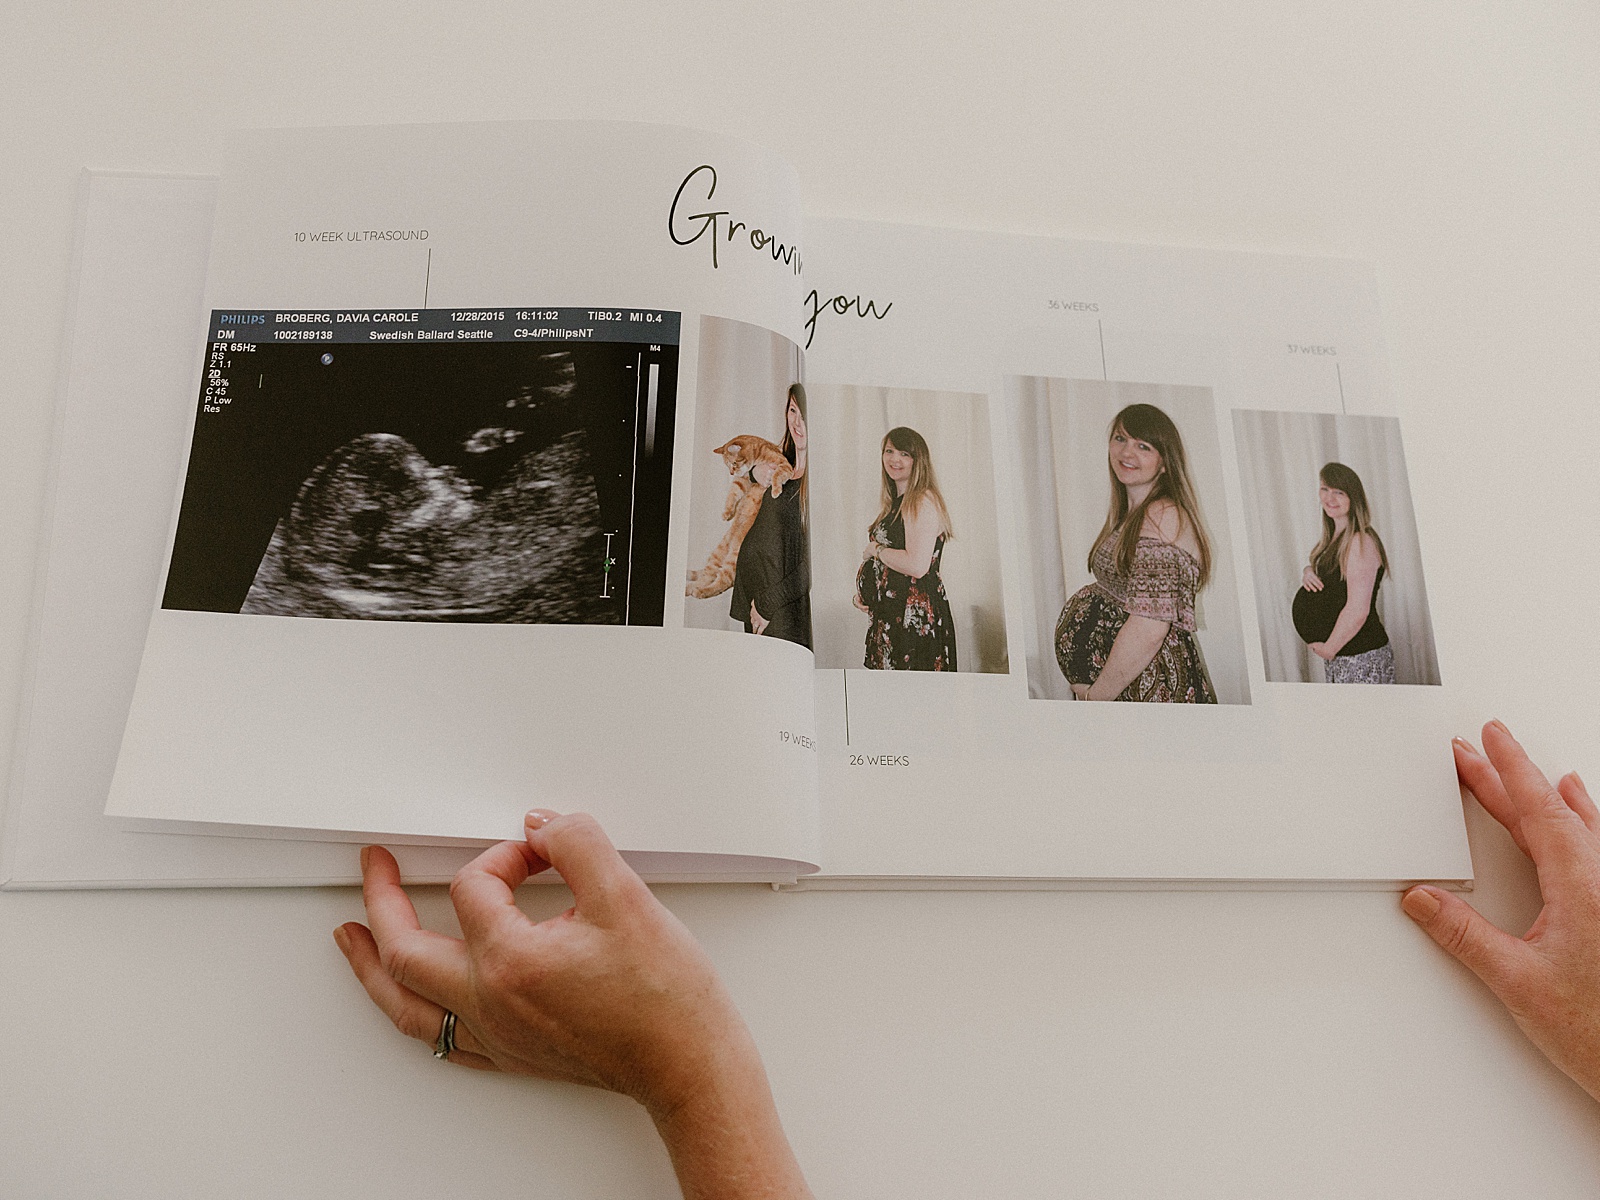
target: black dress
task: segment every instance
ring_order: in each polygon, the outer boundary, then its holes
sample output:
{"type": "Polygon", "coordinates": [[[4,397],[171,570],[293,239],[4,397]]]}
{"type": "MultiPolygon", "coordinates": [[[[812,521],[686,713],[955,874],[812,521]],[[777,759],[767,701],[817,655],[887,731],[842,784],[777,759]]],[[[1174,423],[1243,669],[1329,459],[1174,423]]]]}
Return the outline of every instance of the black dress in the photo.
{"type": "MultiPolygon", "coordinates": [[[[858,590],[871,618],[866,637],[864,664],[870,670],[957,671],[957,651],[952,611],[939,573],[945,536],[941,533],[936,539],[928,571],[916,579],[893,570],[876,558],[866,559],[857,574],[858,590]]],[[[889,514],[871,527],[871,538],[887,548],[905,550],[905,527],[898,497],[889,514]]]]}
{"type": "MultiPolygon", "coordinates": [[[[1292,601],[1292,617],[1297,632],[1305,644],[1324,642],[1331,636],[1339,616],[1348,601],[1347,583],[1336,567],[1330,575],[1317,572],[1324,586],[1318,592],[1302,587],[1292,601]]],[[[1374,580],[1368,616],[1360,630],[1340,650],[1336,657],[1361,655],[1389,644],[1389,637],[1378,613],[1378,595],[1385,571],[1381,563],[1374,580]]]]}
{"type": "Polygon", "coordinates": [[[731,591],[730,616],[752,633],[751,605],[769,622],[762,635],[791,641],[810,648],[812,644],[809,550],[800,480],[790,480],[778,496],[764,495],[760,508],[739,549],[731,591]]]}

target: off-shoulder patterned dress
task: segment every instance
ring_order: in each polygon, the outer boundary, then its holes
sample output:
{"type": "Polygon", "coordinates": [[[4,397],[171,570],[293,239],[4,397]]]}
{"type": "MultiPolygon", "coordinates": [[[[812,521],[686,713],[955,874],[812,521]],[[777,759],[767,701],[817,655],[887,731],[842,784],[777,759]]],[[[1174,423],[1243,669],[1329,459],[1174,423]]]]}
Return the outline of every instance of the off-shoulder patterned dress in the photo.
{"type": "Polygon", "coordinates": [[[1200,564],[1185,550],[1155,538],[1140,537],[1136,546],[1131,573],[1125,576],[1116,570],[1114,537],[1106,540],[1094,554],[1091,565],[1096,581],[1075,592],[1064,607],[1055,628],[1056,654],[1061,671],[1070,683],[1090,685],[1099,677],[1119,633],[1130,614],[1168,623],[1168,631],[1156,654],[1142,672],[1116,697],[1120,701],[1218,703],[1195,637],[1195,601],[1200,575],[1200,564]]]}

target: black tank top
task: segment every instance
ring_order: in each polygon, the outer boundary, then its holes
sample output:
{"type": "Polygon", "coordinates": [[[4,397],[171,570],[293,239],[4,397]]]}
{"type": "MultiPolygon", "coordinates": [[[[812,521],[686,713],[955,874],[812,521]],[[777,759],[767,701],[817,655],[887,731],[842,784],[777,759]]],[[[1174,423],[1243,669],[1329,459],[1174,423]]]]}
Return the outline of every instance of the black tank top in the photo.
{"type": "MultiPolygon", "coordinates": [[[[1321,591],[1315,592],[1302,587],[1293,598],[1292,612],[1295,628],[1302,641],[1308,644],[1325,641],[1331,636],[1339,615],[1348,600],[1348,587],[1342,576],[1336,573],[1331,577],[1318,572],[1324,586],[1321,591]]],[[[1368,617],[1356,635],[1338,651],[1337,657],[1352,656],[1368,652],[1388,644],[1389,638],[1378,614],[1377,599],[1386,569],[1380,564],[1374,583],[1368,617]]]]}

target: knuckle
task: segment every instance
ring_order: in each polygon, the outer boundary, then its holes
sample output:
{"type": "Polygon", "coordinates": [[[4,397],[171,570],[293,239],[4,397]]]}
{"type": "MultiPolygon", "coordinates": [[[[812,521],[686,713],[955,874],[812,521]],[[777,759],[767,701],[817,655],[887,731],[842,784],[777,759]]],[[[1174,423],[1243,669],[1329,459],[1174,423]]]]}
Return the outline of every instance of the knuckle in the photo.
{"type": "Polygon", "coordinates": [[[500,941],[496,940],[482,947],[476,957],[475,968],[479,980],[486,991],[497,994],[518,991],[526,984],[530,966],[529,958],[520,955],[500,941]]]}
{"type": "Polygon", "coordinates": [[[432,1041],[438,1036],[439,1031],[434,1021],[430,1019],[431,1015],[424,1012],[417,1006],[407,1006],[391,1016],[396,1028],[407,1037],[419,1040],[432,1041]]]}
{"type": "Polygon", "coordinates": [[[1462,958],[1468,957],[1472,948],[1469,921],[1459,916],[1451,916],[1442,920],[1439,940],[1442,947],[1455,957],[1462,958]]]}
{"type": "Polygon", "coordinates": [[[384,949],[381,958],[382,965],[391,978],[403,986],[409,987],[415,976],[417,955],[413,946],[408,940],[396,940],[384,949]]]}
{"type": "Polygon", "coordinates": [[[553,824],[561,825],[563,833],[585,837],[590,837],[601,832],[601,827],[598,821],[589,813],[580,811],[566,815],[553,824]]]}

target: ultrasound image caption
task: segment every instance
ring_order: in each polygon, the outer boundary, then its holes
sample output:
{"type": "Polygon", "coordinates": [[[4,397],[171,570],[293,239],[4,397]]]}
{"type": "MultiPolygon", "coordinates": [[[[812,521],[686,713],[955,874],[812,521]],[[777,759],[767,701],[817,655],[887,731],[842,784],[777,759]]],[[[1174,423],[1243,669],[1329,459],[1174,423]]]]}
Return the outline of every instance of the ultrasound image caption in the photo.
{"type": "Polygon", "coordinates": [[[680,313],[650,309],[530,308],[492,309],[244,310],[214,312],[210,340],[241,344],[315,342],[340,344],[395,341],[450,342],[557,340],[582,340],[602,342],[643,342],[677,345],[679,341],[680,313]]]}

